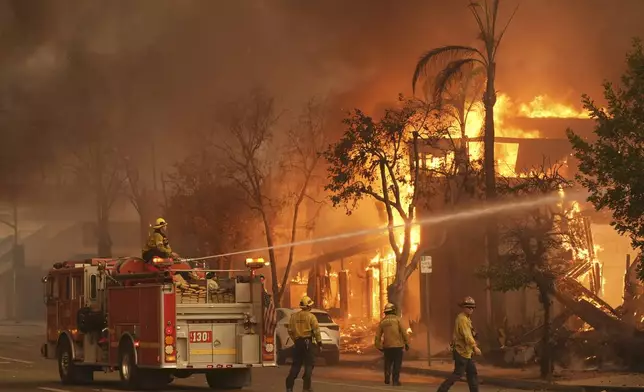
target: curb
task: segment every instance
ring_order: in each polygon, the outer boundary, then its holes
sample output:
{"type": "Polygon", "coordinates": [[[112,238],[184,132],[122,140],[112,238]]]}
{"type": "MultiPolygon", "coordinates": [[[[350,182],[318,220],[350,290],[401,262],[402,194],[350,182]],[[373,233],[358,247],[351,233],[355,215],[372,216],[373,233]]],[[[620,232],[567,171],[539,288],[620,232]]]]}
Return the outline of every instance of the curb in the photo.
{"type": "Polygon", "coordinates": [[[44,328],[47,326],[43,323],[41,324],[35,323],[19,323],[1,322],[0,320],[0,327],[35,327],[44,328]]]}
{"type": "MultiPolygon", "coordinates": [[[[479,380],[480,384],[506,388],[534,391],[541,391],[546,390],[551,391],[574,392],[596,392],[614,390],[622,390],[627,389],[623,387],[614,388],[607,386],[590,387],[578,385],[565,385],[550,383],[542,381],[537,381],[514,379],[494,377],[488,377],[479,375],[479,380]]],[[[408,374],[433,376],[440,377],[447,377],[452,372],[440,370],[413,368],[415,367],[402,366],[401,372],[408,374]]],[[[362,363],[355,361],[344,361],[340,364],[347,367],[377,369],[376,363],[371,362],[362,363]]],[[[644,388],[635,388],[635,390],[644,391],[644,388]]],[[[634,388],[627,388],[631,390],[634,388]]]]}

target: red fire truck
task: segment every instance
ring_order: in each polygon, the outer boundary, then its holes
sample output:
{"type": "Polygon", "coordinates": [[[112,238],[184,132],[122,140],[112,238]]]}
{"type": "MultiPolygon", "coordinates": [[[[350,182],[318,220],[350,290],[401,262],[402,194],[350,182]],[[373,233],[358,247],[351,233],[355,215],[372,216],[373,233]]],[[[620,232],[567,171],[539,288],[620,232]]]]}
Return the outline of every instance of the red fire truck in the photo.
{"type": "Polygon", "coordinates": [[[264,264],[262,259],[247,259],[248,270],[224,271],[197,269],[185,262],[157,259],[149,264],[138,258],[96,259],[56,263],[44,278],[47,313],[46,343],[40,348],[44,357],[58,360],[60,380],[66,384],[91,383],[95,371],[118,371],[125,388],[162,388],[175,378],[184,378],[197,373],[205,374],[208,385],[214,389],[239,389],[250,384],[251,368],[276,366],[274,352],[274,329],[265,322],[267,303],[263,285],[253,272],[264,264]]]}

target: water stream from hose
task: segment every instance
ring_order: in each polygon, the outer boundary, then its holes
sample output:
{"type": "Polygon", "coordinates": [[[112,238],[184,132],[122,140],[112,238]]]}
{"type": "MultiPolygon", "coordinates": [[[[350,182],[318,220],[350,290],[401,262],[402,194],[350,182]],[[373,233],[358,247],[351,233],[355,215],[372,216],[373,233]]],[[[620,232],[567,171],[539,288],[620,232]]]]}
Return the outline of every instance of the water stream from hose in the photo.
{"type": "MultiPolygon", "coordinates": [[[[557,193],[552,194],[520,201],[514,201],[499,203],[482,207],[455,212],[435,215],[420,219],[411,224],[413,226],[426,226],[446,222],[469,220],[481,217],[536,207],[537,206],[550,204],[562,201],[562,195],[557,193]]],[[[254,254],[267,251],[314,244],[364,236],[369,235],[382,233],[388,231],[388,226],[362,230],[289,243],[226,253],[208,256],[194,258],[184,259],[190,261],[198,261],[219,258],[236,255],[247,254],[254,254]]],[[[404,224],[394,226],[394,229],[401,229],[406,226],[404,224]]],[[[566,193],[565,197],[570,198],[574,194],[566,193]]]]}

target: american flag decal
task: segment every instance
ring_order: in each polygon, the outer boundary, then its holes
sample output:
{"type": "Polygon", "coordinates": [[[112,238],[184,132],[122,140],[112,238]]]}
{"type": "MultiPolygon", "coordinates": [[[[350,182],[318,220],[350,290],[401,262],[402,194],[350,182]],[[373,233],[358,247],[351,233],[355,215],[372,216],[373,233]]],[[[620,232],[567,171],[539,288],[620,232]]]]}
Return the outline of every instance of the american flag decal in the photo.
{"type": "Polygon", "coordinates": [[[265,291],[263,292],[264,310],[264,326],[265,335],[270,336],[274,334],[277,322],[276,317],[276,310],[274,304],[270,295],[265,291]]]}

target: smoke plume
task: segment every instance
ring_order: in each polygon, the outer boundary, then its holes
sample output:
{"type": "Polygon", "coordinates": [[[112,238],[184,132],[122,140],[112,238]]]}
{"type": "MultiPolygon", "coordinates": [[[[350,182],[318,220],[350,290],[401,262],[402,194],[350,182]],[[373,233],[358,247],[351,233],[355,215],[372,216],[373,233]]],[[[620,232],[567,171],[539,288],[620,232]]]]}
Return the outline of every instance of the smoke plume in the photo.
{"type": "MultiPolygon", "coordinates": [[[[70,53],[79,50],[92,53],[96,63],[110,63],[113,73],[103,77],[118,78],[124,86],[112,104],[130,106],[128,124],[165,141],[168,160],[190,152],[177,150],[177,142],[189,139],[190,134],[212,127],[213,107],[259,84],[269,89],[285,109],[295,111],[310,96],[333,96],[339,113],[358,106],[370,112],[393,100],[399,92],[409,94],[411,75],[416,60],[423,51],[445,44],[477,45],[475,24],[467,8],[467,1],[409,0],[404,3],[384,0],[280,1],[227,2],[176,0],[143,0],[124,2],[97,0],[26,1],[5,0],[1,2],[3,58],[0,68],[4,96],[17,87],[28,92],[39,108],[67,104],[58,100],[60,85],[52,91],[51,85],[70,67],[70,53]],[[45,96],[49,105],[41,105],[45,96]]],[[[517,100],[531,100],[535,95],[547,94],[578,105],[580,94],[586,92],[598,97],[603,79],[614,79],[620,74],[631,37],[644,33],[639,17],[644,11],[644,3],[637,0],[614,2],[595,0],[524,0],[506,34],[499,51],[497,88],[517,100]]],[[[513,0],[503,1],[502,20],[506,20],[517,3],[513,0]]],[[[65,122],[49,126],[54,132],[66,126],[65,122]]]]}

